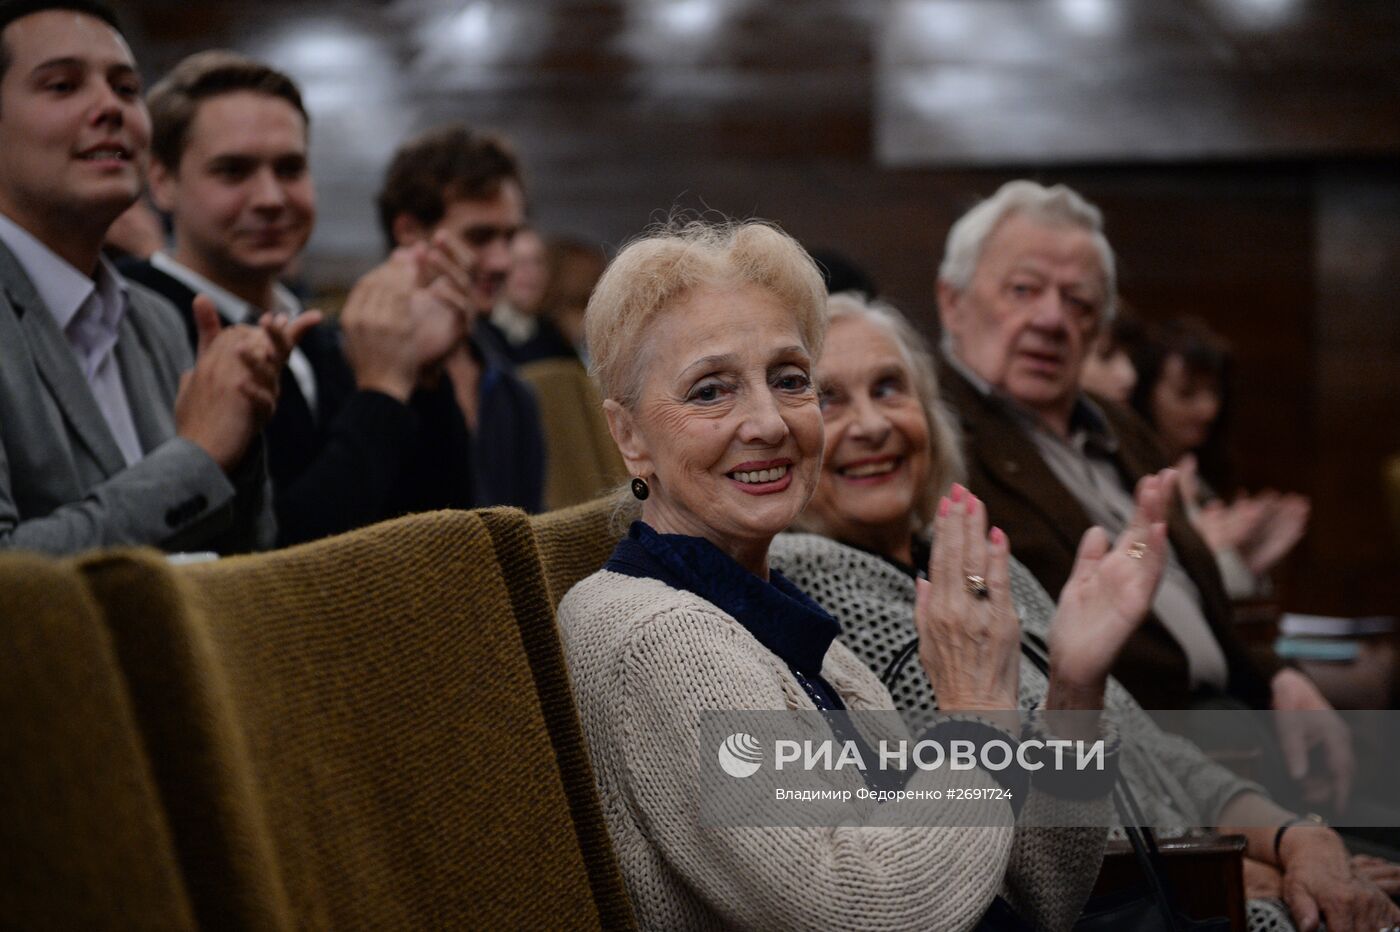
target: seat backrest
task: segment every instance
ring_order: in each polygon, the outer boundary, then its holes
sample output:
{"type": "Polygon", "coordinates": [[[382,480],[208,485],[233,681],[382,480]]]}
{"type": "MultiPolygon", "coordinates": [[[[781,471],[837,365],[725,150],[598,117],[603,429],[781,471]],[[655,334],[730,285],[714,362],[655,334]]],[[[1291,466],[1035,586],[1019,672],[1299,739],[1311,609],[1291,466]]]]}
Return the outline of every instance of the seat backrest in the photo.
{"type": "Polygon", "coordinates": [[[604,497],[579,505],[534,516],[530,520],[537,542],[552,608],[556,608],[571,587],[604,566],[621,536],[615,528],[616,505],[612,497],[604,497]]]}
{"type": "Polygon", "coordinates": [[[630,924],[630,913],[607,839],[573,823],[580,814],[602,821],[562,669],[532,668],[554,637],[545,590],[523,513],[439,512],[405,518],[289,550],[175,569],[151,552],[102,554],[85,563],[90,583],[104,607],[166,806],[195,915],[203,925],[269,928],[599,927],[630,924]],[[496,540],[502,540],[510,570],[498,560],[496,540]]]}
{"type": "Polygon", "coordinates": [[[633,928],[632,912],[607,830],[559,636],[554,611],[556,604],[550,600],[534,528],[521,511],[508,508],[491,508],[478,512],[490,531],[497,558],[510,593],[515,616],[535,682],[537,694],[561,773],[579,845],[584,854],[594,898],[605,929],[633,928]]]}
{"type": "Polygon", "coordinates": [[[558,509],[589,501],[626,478],[625,467],[609,433],[597,391],[582,364],[573,359],[543,359],[520,366],[517,371],[533,388],[538,399],[547,452],[546,507],[558,509]]]}
{"type": "Polygon", "coordinates": [[[173,843],[112,642],[82,576],[72,562],[19,553],[0,554],[0,620],[5,648],[0,674],[0,763],[0,926],[17,929],[194,929],[194,916],[182,882],[173,843]]]}

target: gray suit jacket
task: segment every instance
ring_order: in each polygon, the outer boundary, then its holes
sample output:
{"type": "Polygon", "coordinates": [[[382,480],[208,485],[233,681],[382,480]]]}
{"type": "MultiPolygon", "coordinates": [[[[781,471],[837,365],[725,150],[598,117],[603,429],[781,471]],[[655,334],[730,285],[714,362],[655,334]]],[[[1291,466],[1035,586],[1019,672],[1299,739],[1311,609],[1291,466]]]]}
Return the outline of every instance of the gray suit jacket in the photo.
{"type": "Polygon", "coordinates": [[[0,546],[61,553],[125,544],[155,545],[170,550],[242,551],[271,546],[274,528],[260,442],[231,479],[200,447],[175,435],[174,404],[181,374],[194,365],[182,324],[174,309],[149,290],[131,284],[129,308],[121,323],[115,353],[145,458],[128,468],[67,340],[14,255],[0,243],[0,546]]]}

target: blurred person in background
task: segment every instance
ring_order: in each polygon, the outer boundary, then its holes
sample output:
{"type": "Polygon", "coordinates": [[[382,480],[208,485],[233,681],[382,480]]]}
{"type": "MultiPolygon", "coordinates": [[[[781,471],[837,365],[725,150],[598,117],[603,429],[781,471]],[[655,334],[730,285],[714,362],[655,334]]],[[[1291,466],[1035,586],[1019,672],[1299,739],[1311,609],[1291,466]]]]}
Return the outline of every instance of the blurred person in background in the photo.
{"type": "MultiPolygon", "coordinates": [[[[1171,464],[1142,420],[1125,407],[1093,401],[1079,388],[1083,364],[1100,329],[1111,321],[1116,284],[1115,260],[1098,209],[1063,184],[1048,188],[1031,181],[1011,181],[963,215],[950,229],[939,273],[938,296],[943,332],[940,383],[958,415],[966,443],[969,485],[986,503],[991,518],[1011,536],[1017,556],[1049,592],[1060,592],[1070,577],[1079,538],[1094,524],[1116,535],[1132,516],[1132,484],[1171,464]]],[[[1233,610],[1214,558],[1181,510],[1172,508],[1167,566],[1147,621],[1131,638],[1112,672],[1147,709],[1240,707],[1319,714],[1274,716],[1278,739],[1291,778],[1303,782],[1311,803],[1345,807],[1355,766],[1349,732],[1311,678],[1282,662],[1269,646],[1247,647],[1235,632],[1233,610]],[[1309,760],[1313,748],[1320,749],[1325,770],[1309,760]]]]}
{"type": "Polygon", "coordinates": [[[495,338],[515,365],[550,358],[578,358],[573,346],[544,311],[549,283],[549,269],[546,257],[546,243],[539,233],[530,228],[522,228],[513,239],[510,246],[511,268],[500,295],[488,319],[482,321],[481,327],[492,329],[495,338]]]}
{"type": "Polygon", "coordinates": [[[423,425],[413,445],[414,479],[401,489],[402,502],[416,507],[437,501],[450,501],[457,507],[512,505],[533,513],[543,510],[546,456],[537,402],[531,389],[514,374],[512,360],[484,321],[503,294],[513,264],[512,245],[526,221],[525,187],[516,153],[504,138],[453,124],[430,130],[403,143],[391,158],[376,203],[382,232],[390,250],[439,242],[451,243],[464,258],[466,326],[431,379],[421,382],[412,403],[423,425]]]}
{"type": "Polygon", "coordinates": [[[546,314],[570,344],[581,360],[587,365],[589,359],[584,326],[584,313],[594,287],[606,264],[606,259],[601,249],[580,239],[563,236],[551,236],[547,242],[546,258],[548,273],[548,285],[543,303],[546,314]]]}
{"type": "Polygon", "coordinates": [[[1267,573],[1293,549],[1306,530],[1311,505],[1306,497],[1267,490],[1254,495],[1239,493],[1229,502],[1221,496],[1231,480],[1226,446],[1228,394],[1233,365],[1228,343],[1199,319],[1187,317],[1137,327],[1125,342],[1141,377],[1131,396],[1132,407],[1154,428],[1168,458],[1180,464],[1184,477],[1183,487],[1195,526],[1216,554],[1229,593],[1238,600],[1266,594],[1268,588],[1267,573]]]}
{"type": "Polygon", "coordinates": [[[1084,361],[1080,384],[1084,390],[1119,404],[1128,404],[1138,379],[1136,369],[1125,342],[1128,333],[1136,327],[1135,321],[1120,295],[1116,301],[1117,309],[1111,322],[1101,329],[1084,361]]]}
{"type": "MultiPolygon", "coordinates": [[[[898,660],[918,642],[918,590],[933,547],[934,503],[964,471],[957,430],[941,401],[932,355],[916,330],[896,309],[854,294],[839,294],[830,299],[828,331],[814,368],[825,424],[825,451],[818,487],[799,524],[817,534],[781,534],[773,541],[772,566],[831,611],[842,626],[842,641],[873,670],[886,670],[885,685],[913,734],[925,729],[943,704],[920,664],[898,660]]],[[[1290,912],[1300,928],[1313,928],[1321,915],[1333,929],[1373,917],[1377,926],[1400,915],[1384,896],[1400,891],[1400,865],[1349,853],[1337,832],[1305,822],[1269,800],[1263,789],[1226,769],[1185,738],[1162,731],[1119,683],[1109,677],[1098,697],[1122,736],[1121,773],[1150,824],[1169,837],[1206,827],[1247,837],[1246,879],[1251,931],[1287,929],[1290,912]]],[[[1022,628],[1019,700],[1025,710],[1058,705],[1057,653],[1079,634],[1107,667],[1111,645],[1096,633],[1139,620],[1148,609],[1166,557],[1163,516],[1175,476],[1168,470],[1145,479],[1137,486],[1133,521],[1113,545],[1099,527],[1085,533],[1070,580],[1055,601],[1017,559],[1010,560],[1009,582],[1022,628]],[[1134,541],[1151,542],[1139,551],[1134,541]]]]}
{"type": "Polygon", "coordinates": [[[160,217],[146,198],[142,196],[109,227],[104,242],[104,250],[110,258],[120,266],[126,263],[145,260],[166,247],[166,232],[160,217]]]}
{"type": "MultiPolygon", "coordinates": [[[[174,248],[124,266],[127,274],[168,298],[180,309],[193,336],[193,307],[197,294],[212,300],[225,326],[252,319],[267,311],[298,319],[303,306],[281,280],[305,248],[316,219],[315,193],[308,160],[308,116],[297,87],[284,73],[236,53],[215,50],[198,53],[181,61],[148,95],[153,119],[152,197],[172,219],[174,248]]],[[[412,467],[405,457],[421,427],[408,402],[417,383],[440,364],[465,327],[465,252],[446,240],[396,256],[364,278],[351,294],[338,324],[314,327],[292,355],[281,381],[281,405],[265,431],[281,546],[335,534],[407,512],[457,504],[453,499],[407,504],[401,493],[412,467]]]]}

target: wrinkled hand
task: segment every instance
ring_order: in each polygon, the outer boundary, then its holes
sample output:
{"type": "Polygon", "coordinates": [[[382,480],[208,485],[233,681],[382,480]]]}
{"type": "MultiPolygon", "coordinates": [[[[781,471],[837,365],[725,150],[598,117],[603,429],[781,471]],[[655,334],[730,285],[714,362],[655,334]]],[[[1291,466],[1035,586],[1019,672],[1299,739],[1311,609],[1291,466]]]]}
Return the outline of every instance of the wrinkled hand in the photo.
{"type": "Polygon", "coordinates": [[[1107,676],[1124,644],[1147,615],[1165,567],[1167,555],[1166,511],[1175,485],[1176,473],[1170,469],[1142,478],[1135,492],[1136,507],[1131,520],[1110,549],[1108,535],[1101,527],[1092,527],[1082,538],[1072,573],[1062,592],[1049,631],[1052,695],[1079,697],[1078,708],[1100,708],[1107,676]]]}
{"type": "Polygon", "coordinates": [[[1283,668],[1272,679],[1272,709],[1279,713],[1273,717],[1281,749],[1291,777],[1296,781],[1303,781],[1304,800],[1314,805],[1329,803],[1340,813],[1346,809],[1356,765],[1349,728],[1307,676],[1295,669],[1283,668]],[[1309,773],[1309,752],[1316,747],[1321,747],[1327,768],[1327,774],[1309,773]]]}
{"type": "Polygon", "coordinates": [[[1332,830],[1322,827],[1294,826],[1285,833],[1280,850],[1282,862],[1282,895],[1300,932],[1314,932],[1324,920],[1329,932],[1369,932],[1400,923],[1400,910],[1378,886],[1357,873],[1342,841],[1332,830]]]}
{"type": "Polygon", "coordinates": [[[1306,529],[1310,511],[1310,502],[1306,497],[1295,494],[1280,495],[1273,492],[1264,492],[1252,499],[1260,511],[1260,515],[1251,531],[1237,548],[1249,569],[1257,575],[1266,573],[1288,554],[1301,539],[1306,529]]]}
{"type": "Polygon", "coordinates": [[[1282,873],[1271,864],[1246,856],[1243,860],[1243,867],[1245,894],[1246,899],[1282,898],[1282,873]]]}
{"type": "Polygon", "coordinates": [[[941,709],[948,711],[1017,710],[1020,651],[1020,627],[1010,594],[1008,540],[1000,528],[987,532],[985,506],[961,486],[955,484],[949,496],[941,500],[935,523],[935,538],[928,570],[929,580],[918,580],[915,619],[919,637],[919,659],[934,688],[941,709]],[[983,577],[989,597],[980,599],[969,590],[968,576],[983,577]]]}
{"type": "Polygon", "coordinates": [[[1355,875],[1374,884],[1390,897],[1400,894],[1400,864],[1378,857],[1358,854],[1351,857],[1352,870],[1355,875]]]}
{"type": "Polygon", "coordinates": [[[438,233],[430,243],[397,249],[385,262],[363,277],[351,292],[341,318],[346,354],[359,388],[377,390],[406,402],[425,372],[439,365],[469,332],[472,320],[467,295],[472,257],[450,237],[438,233]]]}
{"type": "MultiPolygon", "coordinates": [[[[1387,895],[1393,897],[1400,892],[1400,864],[1385,859],[1363,854],[1353,854],[1350,859],[1351,870],[1355,877],[1374,884],[1387,895]]],[[[1282,873],[1275,867],[1262,861],[1247,857],[1244,861],[1245,894],[1247,899],[1282,898],[1282,873]]]]}

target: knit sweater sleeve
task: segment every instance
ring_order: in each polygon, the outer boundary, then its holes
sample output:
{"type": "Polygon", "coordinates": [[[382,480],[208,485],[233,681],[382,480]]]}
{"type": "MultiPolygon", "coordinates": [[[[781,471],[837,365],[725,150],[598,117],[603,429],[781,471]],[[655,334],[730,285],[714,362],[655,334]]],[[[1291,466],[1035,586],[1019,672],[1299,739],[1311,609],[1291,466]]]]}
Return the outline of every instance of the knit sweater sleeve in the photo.
{"type": "MultiPolygon", "coordinates": [[[[1170,804],[1187,827],[1216,826],[1223,806],[1237,795],[1247,792],[1266,793],[1260,785],[1243,779],[1210,758],[1196,744],[1182,736],[1163,730],[1119,682],[1110,676],[1105,695],[1105,709],[1125,741],[1124,775],[1132,791],[1140,797],[1149,796],[1162,781],[1148,778],[1166,776],[1179,791],[1173,791],[1170,804]]],[[[1056,604],[1023,566],[1013,561],[1012,574],[1013,590],[1025,630],[1047,639],[1056,604]]],[[[1044,694],[1043,678],[1023,665],[1022,678],[1034,684],[1030,699],[1037,699],[1044,694]]],[[[1154,804],[1148,811],[1159,811],[1154,804]]]]}
{"type": "MultiPolygon", "coordinates": [[[[1268,796],[1267,791],[1259,784],[1245,779],[1209,757],[1199,746],[1183,736],[1164,730],[1123,689],[1120,697],[1111,685],[1109,693],[1112,714],[1119,719],[1121,731],[1132,734],[1134,743],[1143,751],[1150,761],[1182,789],[1184,796],[1175,802],[1183,810],[1189,827],[1219,826],[1220,815],[1226,804],[1239,795],[1250,792],[1268,796]]],[[[1141,787],[1134,787],[1141,794],[1141,787]]]]}
{"type": "MultiPolygon", "coordinates": [[[[1107,796],[1084,800],[1060,798],[1035,788],[1033,784],[1024,806],[1015,835],[1002,893],[1023,917],[1039,929],[1060,930],[1072,928],[1092,892],[1104,854],[1110,806],[1107,796]]],[[[844,693],[851,708],[889,708],[889,697],[879,682],[858,658],[838,642],[828,655],[828,666],[843,679],[866,680],[869,685],[852,696],[844,693]],[[880,697],[869,695],[873,690],[882,693],[880,697]]]]}
{"type": "MultiPolygon", "coordinates": [[[[719,828],[700,824],[697,783],[700,764],[696,738],[703,709],[785,709],[790,703],[774,658],[729,617],[682,606],[630,621],[618,662],[620,688],[608,728],[618,742],[611,765],[645,838],[665,862],[728,927],[745,928],[827,929],[864,927],[956,930],[973,928],[1001,885],[1012,843],[1011,813],[1004,802],[989,802],[978,820],[988,827],[907,827],[916,811],[898,804],[868,805],[852,800],[835,827],[719,828]]],[[[910,789],[941,787],[944,773],[920,774],[910,789]]],[[[849,790],[848,776],[836,772],[829,779],[849,790]]],[[[775,779],[766,767],[754,779],[775,779]]],[[[634,900],[653,892],[633,889],[634,900]]]]}
{"type": "MultiPolygon", "coordinates": [[[[1006,876],[1006,894],[1021,914],[1043,929],[1062,929],[1071,926],[1091,893],[1104,851],[1110,806],[1107,796],[1091,800],[1063,800],[1033,788],[1021,813],[1022,824],[1054,827],[1018,827],[1006,876]]],[[[771,558],[781,571],[830,610],[843,623],[843,637],[859,659],[876,669],[882,669],[913,633],[914,582],[878,558],[814,535],[788,534],[776,539],[771,558]]],[[[929,681],[917,664],[908,664],[904,675],[893,688],[895,704],[912,730],[926,728],[937,708],[929,681]]],[[[1038,603],[1019,588],[1021,568],[1015,564],[1012,574],[1013,589],[1023,621],[1033,628],[1053,613],[1053,602],[1038,603]]],[[[1021,679],[1038,675],[1023,662],[1021,679]]],[[[1039,693],[1028,698],[1038,701],[1044,695],[1042,682],[1039,693]]],[[[1031,579],[1036,592],[1044,599],[1043,590],[1031,579]]]]}

